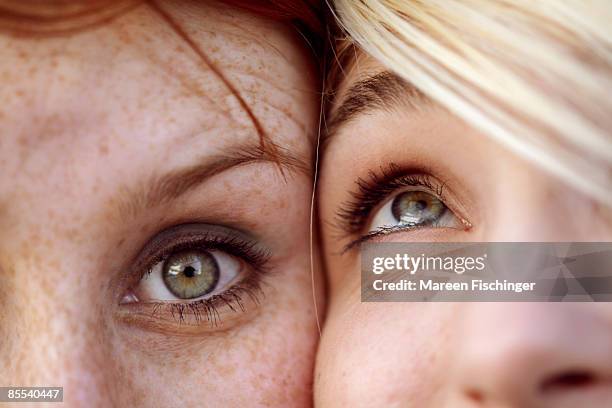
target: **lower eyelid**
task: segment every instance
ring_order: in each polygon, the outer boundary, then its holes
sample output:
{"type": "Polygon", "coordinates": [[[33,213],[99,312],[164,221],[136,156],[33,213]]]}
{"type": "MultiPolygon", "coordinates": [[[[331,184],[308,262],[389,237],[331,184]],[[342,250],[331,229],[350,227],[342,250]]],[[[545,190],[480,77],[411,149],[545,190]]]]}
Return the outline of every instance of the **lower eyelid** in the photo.
{"type": "Polygon", "coordinates": [[[399,230],[393,233],[386,235],[375,237],[370,240],[373,242],[453,242],[459,240],[463,240],[467,237],[464,234],[469,231],[462,229],[444,227],[428,228],[424,227],[410,230],[399,230]]]}
{"type": "Polygon", "coordinates": [[[254,319],[261,310],[260,300],[264,298],[264,287],[259,276],[253,276],[245,279],[223,293],[216,295],[215,305],[212,300],[205,300],[186,302],[159,302],[135,303],[123,305],[119,310],[119,317],[124,323],[146,329],[173,335],[182,334],[193,334],[214,333],[229,329],[247,320],[254,319]]]}
{"type": "Polygon", "coordinates": [[[128,326],[138,328],[148,332],[155,332],[170,336],[198,335],[209,335],[221,333],[234,328],[246,322],[257,318],[257,315],[261,312],[259,307],[250,308],[244,313],[237,313],[231,310],[227,310],[219,311],[217,316],[216,323],[201,317],[195,318],[192,313],[183,314],[182,319],[175,306],[150,305],[145,308],[139,308],[139,310],[122,310],[119,314],[119,320],[128,326]]]}

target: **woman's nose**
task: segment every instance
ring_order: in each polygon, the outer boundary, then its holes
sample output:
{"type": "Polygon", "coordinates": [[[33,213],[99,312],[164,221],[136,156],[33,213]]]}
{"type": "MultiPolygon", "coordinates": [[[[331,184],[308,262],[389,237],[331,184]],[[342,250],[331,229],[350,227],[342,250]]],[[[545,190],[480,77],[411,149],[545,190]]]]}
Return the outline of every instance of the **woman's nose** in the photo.
{"type": "Polygon", "coordinates": [[[458,396],[467,406],[484,407],[604,407],[612,406],[612,329],[609,318],[603,309],[591,304],[566,304],[490,303],[469,305],[465,317],[464,331],[457,340],[457,363],[453,370],[454,400],[458,396]]]}

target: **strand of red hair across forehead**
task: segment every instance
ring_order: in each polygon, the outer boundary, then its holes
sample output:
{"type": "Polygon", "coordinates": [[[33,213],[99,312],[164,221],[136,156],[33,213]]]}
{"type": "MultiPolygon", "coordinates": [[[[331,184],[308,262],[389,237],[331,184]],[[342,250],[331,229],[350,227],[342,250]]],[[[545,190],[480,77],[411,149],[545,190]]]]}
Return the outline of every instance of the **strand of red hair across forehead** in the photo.
{"type": "Polygon", "coordinates": [[[214,73],[223,83],[237,99],[240,106],[249,117],[260,139],[260,144],[262,151],[265,151],[266,141],[266,133],[258,119],[236,88],[226,77],[223,73],[210,59],[202,50],[174,19],[171,15],[164,10],[155,0],[149,0],[148,3],[170,26],[190,47],[198,56],[214,73]]]}
{"type": "MultiPolygon", "coordinates": [[[[295,27],[299,30],[308,30],[301,33],[309,44],[322,44],[322,40],[326,36],[322,22],[321,2],[306,0],[226,0],[226,2],[266,17],[295,24],[296,22],[300,22],[301,27],[295,27]],[[318,37],[321,41],[316,41],[314,37],[318,37]]],[[[315,218],[316,185],[318,176],[319,146],[323,123],[323,101],[325,86],[325,81],[323,77],[321,93],[320,109],[314,159],[314,176],[310,207],[309,237],[310,268],[312,296],[316,323],[319,335],[321,335],[321,326],[317,298],[317,283],[315,279],[315,265],[316,255],[314,250],[316,237],[315,218]]],[[[324,53],[320,51],[319,56],[323,61],[324,53]]],[[[325,65],[322,61],[320,66],[324,72],[325,65]]]]}
{"type": "Polygon", "coordinates": [[[322,36],[324,29],[321,17],[322,13],[321,2],[314,0],[225,0],[225,2],[235,6],[266,17],[281,21],[290,22],[299,22],[313,34],[322,36]]]}
{"type": "Polygon", "coordinates": [[[0,0],[0,30],[8,32],[14,35],[31,37],[40,36],[45,37],[64,36],[95,28],[103,25],[143,3],[144,0],[103,0],[77,1],[62,1],[32,0],[28,1],[14,0],[0,0]]]}

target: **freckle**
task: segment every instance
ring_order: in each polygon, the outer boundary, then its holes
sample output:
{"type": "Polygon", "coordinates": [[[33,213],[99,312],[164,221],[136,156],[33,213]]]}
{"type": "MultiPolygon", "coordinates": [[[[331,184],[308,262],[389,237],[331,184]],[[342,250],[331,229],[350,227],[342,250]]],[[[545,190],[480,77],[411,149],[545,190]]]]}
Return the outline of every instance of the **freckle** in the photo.
{"type": "Polygon", "coordinates": [[[46,261],[46,266],[52,270],[59,270],[60,268],[60,262],[56,259],[51,259],[46,261]]]}
{"type": "Polygon", "coordinates": [[[51,208],[47,210],[47,220],[54,220],[57,215],[54,209],[51,208]]]}
{"type": "Polygon", "coordinates": [[[19,136],[18,141],[19,146],[23,147],[27,147],[29,145],[29,141],[27,136],[23,134],[19,136]]]}
{"type": "Polygon", "coordinates": [[[125,242],[125,237],[121,238],[118,242],[116,246],[116,249],[118,249],[122,247],[122,246],[125,242]]]}
{"type": "Polygon", "coordinates": [[[31,234],[30,235],[28,239],[29,243],[32,244],[38,244],[41,239],[39,232],[36,231],[31,234]]]}
{"type": "Polygon", "coordinates": [[[223,377],[230,377],[234,375],[236,371],[236,369],[234,365],[228,364],[226,365],[222,365],[218,366],[217,370],[220,376],[223,377]]]}
{"type": "Polygon", "coordinates": [[[81,233],[80,229],[76,228],[67,228],[64,232],[65,236],[73,240],[78,239],[81,237],[81,233]]]}
{"type": "Polygon", "coordinates": [[[108,145],[104,144],[103,144],[99,146],[99,153],[104,156],[108,155],[109,151],[108,145]]]}

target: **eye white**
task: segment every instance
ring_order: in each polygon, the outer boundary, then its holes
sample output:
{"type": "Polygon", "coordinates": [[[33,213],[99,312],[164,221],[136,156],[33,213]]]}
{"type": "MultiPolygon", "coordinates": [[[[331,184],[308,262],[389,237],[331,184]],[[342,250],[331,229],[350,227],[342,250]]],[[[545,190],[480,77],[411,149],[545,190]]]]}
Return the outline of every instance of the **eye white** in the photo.
{"type": "MultiPolygon", "coordinates": [[[[368,232],[374,232],[378,230],[400,226],[402,226],[402,222],[396,218],[393,212],[393,206],[394,200],[400,196],[400,195],[415,190],[404,190],[395,194],[389,199],[377,210],[373,214],[370,224],[368,228],[368,232]]],[[[459,228],[462,224],[456,215],[449,209],[445,205],[445,210],[438,219],[436,219],[434,223],[423,225],[434,228],[439,227],[459,228]]],[[[412,228],[415,226],[405,225],[406,229],[412,228]]]]}
{"type": "MultiPolygon", "coordinates": [[[[160,261],[153,266],[150,273],[146,273],[142,278],[135,290],[135,295],[139,301],[180,301],[185,302],[185,299],[177,298],[167,287],[163,278],[163,271],[164,261],[160,261]]],[[[235,257],[221,251],[216,251],[208,251],[215,259],[219,268],[219,280],[213,291],[199,298],[189,299],[189,301],[194,301],[211,297],[224,291],[230,286],[242,272],[242,262],[235,257]]]]}

